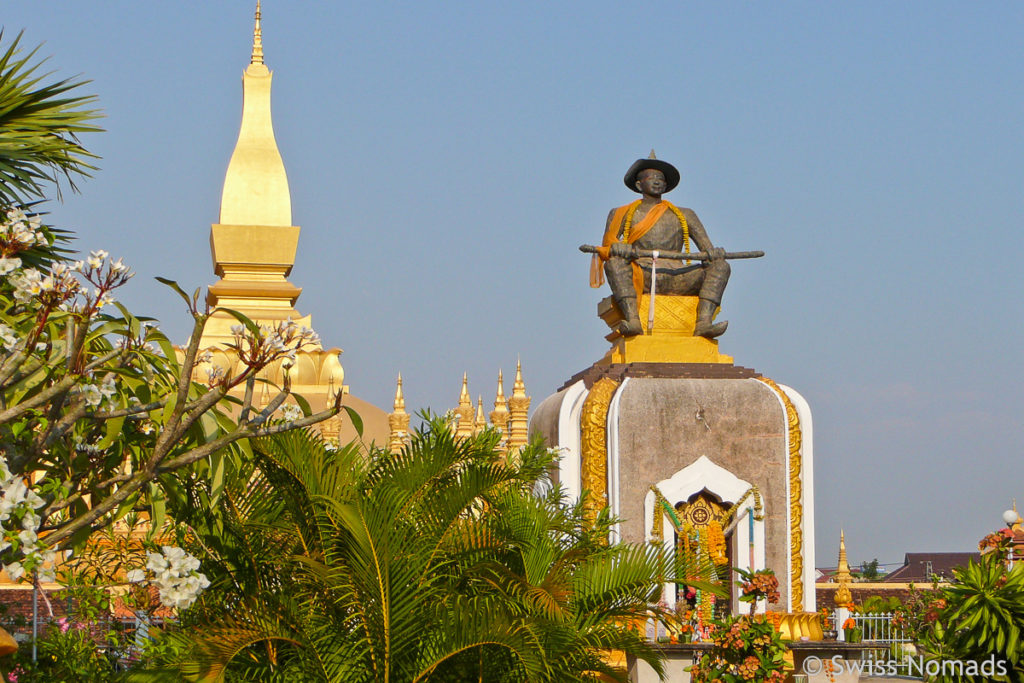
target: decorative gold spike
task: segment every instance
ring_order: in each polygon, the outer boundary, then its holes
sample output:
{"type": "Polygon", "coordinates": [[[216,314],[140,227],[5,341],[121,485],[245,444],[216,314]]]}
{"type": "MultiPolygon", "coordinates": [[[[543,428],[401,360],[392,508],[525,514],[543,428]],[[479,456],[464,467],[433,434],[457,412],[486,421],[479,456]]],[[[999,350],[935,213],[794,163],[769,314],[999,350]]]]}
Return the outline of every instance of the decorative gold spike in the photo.
{"type": "Polygon", "coordinates": [[[483,432],[487,427],[487,423],[483,409],[482,396],[478,396],[478,398],[474,428],[474,435],[477,435],[483,432]]]}
{"type": "Polygon", "coordinates": [[[253,39],[253,45],[251,59],[251,64],[264,64],[263,53],[261,22],[261,5],[260,0],[257,0],[255,16],[255,21],[253,39]]]}
{"type": "Polygon", "coordinates": [[[657,159],[656,154],[655,156],[655,151],[652,147],[650,154],[649,155],[649,159],[657,159]]]}
{"type": "Polygon", "coordinates": [[[502,436],[499,441],[498,448],[503,454],[507,452],[507,438],[509,431],[509,422],[510,416],[503,390],[503,372],[499,370],[497,389],[494,405],[494,409],[489,415],[492,426],[499,431],[502,436]]]}
{"type": "Polygon", "coordinates": [[[458,419],[455,435],[457,439],[463,439],[472,436],[474,428],[474,411],[471,399],[468,390],[468,375],[464,372],[464,376],[456,415],[458,419]]]}
{"type": "Polygon", "coordinates": [[[388,417],[390,432],[387,447],[389,451],[397,451],[401,449],[408,435],[408,428],[410,420],[410,416],[406,413],[401,374],[399,373],[397,381],[396,392],[393,407],[393,411],[388,417]]]}
{"type": "Polygon", "coordinates": [[[835,580],[839,585],[834,595],[833,600],[837,607],[848,607],[853,601],[849,586],[852,581],[852,577],[847,559],[844,534],[844,530],[841,530],[838,564],[835,580]]]}
{"type": "Polygon", "coordinates": [[[517,367],[512,394],[508,401],[510,416],[508,442],[508,451],[512,453],[527,445],[528,441],[528,412],[531,400],[526,394],[521,368],[521,362],[517,358],[517,367]]]}

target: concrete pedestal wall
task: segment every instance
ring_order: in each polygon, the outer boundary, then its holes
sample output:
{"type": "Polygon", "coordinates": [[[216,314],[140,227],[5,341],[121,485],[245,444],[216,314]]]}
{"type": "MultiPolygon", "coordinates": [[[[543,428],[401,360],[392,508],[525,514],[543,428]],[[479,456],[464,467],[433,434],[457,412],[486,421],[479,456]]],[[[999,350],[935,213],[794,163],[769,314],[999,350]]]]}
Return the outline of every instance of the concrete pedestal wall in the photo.
{"type": "MultiPolygon", "coordinates": [[[[582,444],[581,427],[584,411],[595,411],[587,400],[594,383],[608,377],[616,383],[605,413],[606,502],[622,521],[616,535],[626,542],[650,541],[655,504],[651,486],[655,484],[673,506],[705,488],[730,505],[753,485],[760,493],[765,517],[748,527],[745,520],[733,535],[733,556],[737,567],[772,568],[779,579],[781,600],[776,609],[792,611],[815,610],[813,538],[813,471],[810,412],[805,401],[793,390],[773,384],[748,369],[721,365],[707,370],[702,364],[648,364],[595,367],[540,404],[531,423],[531,432],[542,434],[549,444],[563,449],[558,478],[572,496],[579,496],[586,457],[596,457],[582,444]],[[794,580],[801,599],[792,605],[794,580]]],[[[735,515],[751,514],[754,502],[752,495],[735,515]]],[[[671,526],[665,524],[665,534],[670,542],[671,526]]]]}

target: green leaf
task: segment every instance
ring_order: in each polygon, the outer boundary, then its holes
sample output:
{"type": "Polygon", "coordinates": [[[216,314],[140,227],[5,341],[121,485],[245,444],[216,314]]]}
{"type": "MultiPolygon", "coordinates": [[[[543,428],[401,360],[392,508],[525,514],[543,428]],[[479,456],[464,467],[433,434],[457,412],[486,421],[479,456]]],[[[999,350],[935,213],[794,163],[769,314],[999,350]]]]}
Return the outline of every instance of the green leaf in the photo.
{"type": "Polygon", "coordinates": [[[151,513],[150,535],[155,534],[161,530],[165,522],[167,513],[166,508],[166,499],[163,491],[155,481],[149,484],[149,493],[151,513]]]}
{"type": "Polygon", "coordinates": [[[123,416],[112,418],[106,420],[104,425],[105,435],[102,440],[97,443],[96,447],[103,450],[109,447],[121,435],[126,418],[123,416]]]}
{"type": "Polygon", "coordinates": [[[304,397],[299,394],[294,394],[294,392],[291,396],[295,401],[298,406],[303,412],[304,417],[313,414],[309,403],[304,397]]]}
{"type": "Polygon", "coordinates": [[[348,415],[356,432],[360,438],[363,436],[363,423],[361,417],[352,407],[342,405],[342,408],[348,415]]]}
{"type": "Polygon", "coordinates": [[[225,481],[225,459],[223,451],[219,451],[209,455],[210,471],[210,506],[215,507],[219,502],[224,489],[225,481]]]}
{"type": "Polygon", "coordinates": [[[191,300],[187,293],[180,287],[176,281],[161,277],[154,278],[159,282],[169,287],[179,295],[191,309],[191,300]]]}

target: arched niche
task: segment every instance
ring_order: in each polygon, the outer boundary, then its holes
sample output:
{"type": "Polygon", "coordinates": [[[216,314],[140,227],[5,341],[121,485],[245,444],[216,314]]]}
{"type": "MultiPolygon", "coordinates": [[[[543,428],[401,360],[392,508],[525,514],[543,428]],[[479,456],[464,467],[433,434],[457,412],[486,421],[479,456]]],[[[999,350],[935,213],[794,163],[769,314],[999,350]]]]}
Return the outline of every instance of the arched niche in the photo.
{"type": "MultiPolygon", "coordinates": [[[[729,506],[739,503],[731,518],[729,529],[730,554],[736,567],[747,570],[765,569],[765,541],[764,508],[757,509],[762,499],[751,484],[716,464],[705,456],[700,456],[696,461],[673,474],[670,478],[657,482],[655,486],[673,508],[706,492],[729,506]]],[[[656,493],[650,489],[644,499],[644,523],[645,537],[648,542],[661,542],[666,551],[674,551],[674,535],[670,531],[673,527],[671,520],[658,506],[656,493]],[[660,516],[661,539],[656,532],[656,515],[660,516]]],[[[662,600],[673,606],[677,602],[676,583],[664,583],[662,600]]],[[[732,608],[734,612],[738,609],[737,592],[733,589],[732,608]]],[[[767,605],[759,602],[757,611],[762,612],[767,605]]]]}

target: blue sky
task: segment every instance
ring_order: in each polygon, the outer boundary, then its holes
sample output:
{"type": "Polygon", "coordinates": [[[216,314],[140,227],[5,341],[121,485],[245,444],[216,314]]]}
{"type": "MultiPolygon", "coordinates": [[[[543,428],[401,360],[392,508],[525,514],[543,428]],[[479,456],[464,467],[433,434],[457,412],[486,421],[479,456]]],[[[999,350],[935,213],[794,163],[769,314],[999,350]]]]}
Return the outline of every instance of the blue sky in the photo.
{"type": "MultiPolygon", "coordinates": [[[[815,413],[818,564],[833,562],[841,525],[853,560],[901,561],[905,551],[971,550],[1024,488],[1020,471],[1022,440],[1021,214],[1024,202],[1024,5],[1012,3],[691,3],[685,2],[301,3],[267,0],[263,6],[265,59],[274,73],[274,126],[291,184],[294,222],[304,229],[292,281],[305,289],[299,303],[328,345],[339,346],[352,393],[388,409],[397,372],[402,371],[408,405],[443,410],[455,404],[463,371],[489,407],[499,367],[509,374],[520,355],[534,405],[605,352],[604,326],[594,313],[602,292],[587,288],[587,260],[575,247],[599,239],[608,209],[633,199],[620,180],[627,166],[652,148],[682,170],[682,185],[667,198],[696,210],[715,242],[732,250],[764,249],[765,259],[736,263],[722,312],[731,323],[721,351],[804,394],[815,413]]],[[[207,241],[241,114],[240,76],[250,53],[253,2],[71,2],[5,1],[5,41],[22,28],[59,75],[84,74],[106,114],[104,133],[85,140],[102,157],[100,173],[52,209],[52,222],[77,231],[82,249],[103,248],[131,263],[138,275],[122,297],[134,310],[157,316],[171,335],[187,336],[187,318],[175,296],[152,280],[167,275],[191,289],[214,282],[207,241]]]]}

